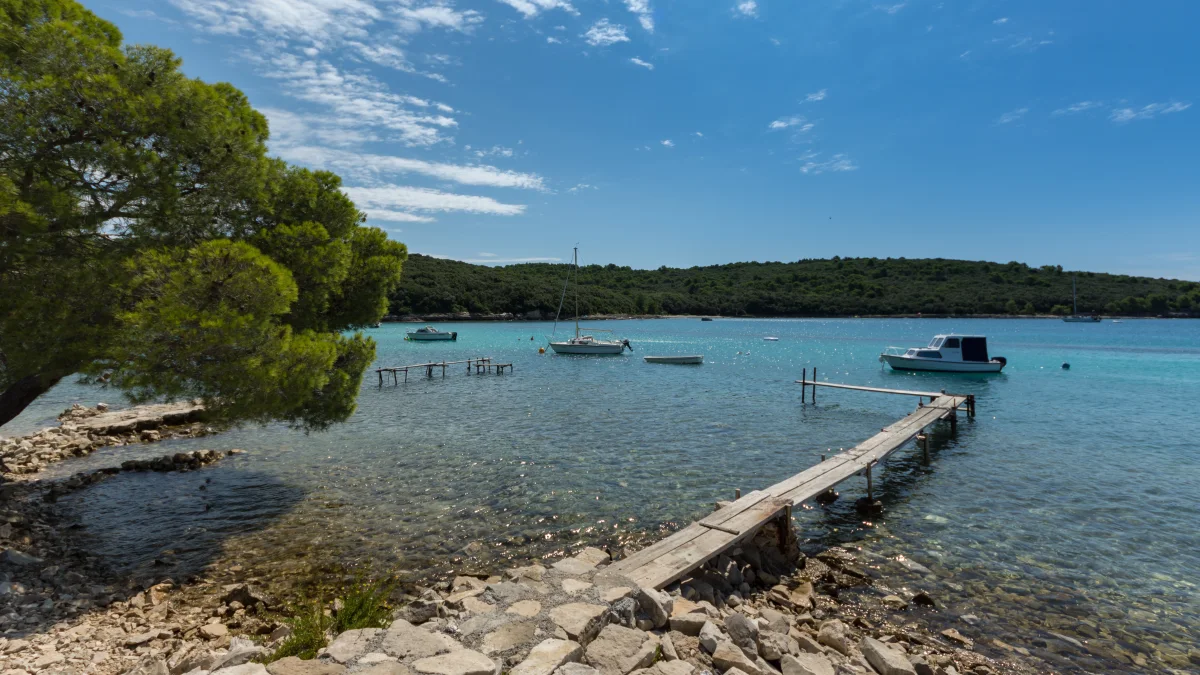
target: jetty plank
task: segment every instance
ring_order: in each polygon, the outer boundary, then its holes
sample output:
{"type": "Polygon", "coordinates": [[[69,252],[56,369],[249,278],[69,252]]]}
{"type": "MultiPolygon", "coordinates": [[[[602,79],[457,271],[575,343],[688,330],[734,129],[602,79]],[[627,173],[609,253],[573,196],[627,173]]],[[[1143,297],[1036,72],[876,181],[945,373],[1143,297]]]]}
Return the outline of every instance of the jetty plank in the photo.
{"type": "Polygon", "coordinates": [[[660,588],[677,580],[692,570],[752,535],[765,524],[789,512],[790,508],[819,495],[884,459],[931,425],[942,419],[953,419],[960,407],[967,405],[969,398],[964,396],[883,390],[888,392],[936,397],[933,403],[925,405],[856,446],[765,489],[753,491],[670,536],[624,559],[614,562],[607,571],[630,579],[643,586],[660,588]]]}
{"type": "Polygon", "coordinates": [[[932,392],[924,392],[908,390],[900,390],[854,385],[849,385],[837,383],[817,382],[809,380],[796,380],[795,383],[800,383],[805,386],[815,386],[880,393],[936,398],[947,395],[943,392],[938,393],[932,392]]]}

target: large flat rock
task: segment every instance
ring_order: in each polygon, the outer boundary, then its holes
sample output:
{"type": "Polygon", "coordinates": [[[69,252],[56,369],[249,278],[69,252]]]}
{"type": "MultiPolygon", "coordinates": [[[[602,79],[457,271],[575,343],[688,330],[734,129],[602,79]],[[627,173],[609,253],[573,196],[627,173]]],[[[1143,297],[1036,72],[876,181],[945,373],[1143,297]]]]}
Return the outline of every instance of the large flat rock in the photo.
{"type": "Polygon", "coordinates": [[[597,669],[603,675],[624,675],[651,665],[657,652],[657,642],[646,632],[609,623],[588,646],[585,653],[588,664],[597,669]]]}
{"type": "Polygon", "coordinates": [[[866,637],[860,642],[859,646],[870,665],[881,675],[917,675],[914,667],[902,652],[872,638],[866,637]]]}
{"type": "Polygon", "coordinates": [[[460,647],[455,641],[447,636],[439,633],[434,633],[413,625],[405,620],[399,619],[391,624],[380,641],[379,650],[398,659],[419,659],[449,652],[460,647]]]}
{"type": "Polygon", "coordinates": [[[266,666],[267,671],[272,675],[341,675],[347,671],[346,667],[340,664],[326,662],[314,659],[304,660],[294,656],[290,656],[273,662],[266,666]]]}
{"type": "Polygon", "coordinates": [[[325,656],[339,663],[344,664],[350,663],[369,651],[371,644],[385,630],[376,628],[367,628],[346,631],[339,635],[326,649],[325,656]]]}
{"type": "Polygon", "coordinates": [[[578,662],[583,653],[582,647],[576,642],[567,640],[549,639],[540,643],[532,649],[526,659],[512,669],[508,675],[550,675],[556,670],[569,663],[578,662]]]}
{"type": "Polygon", "coordinates": [[[441,655],[426,658],[415,661],[412,665],[414,671],[427,675],[498,675],[499,670],[494,662],[486,656],[476,651],[464,649],[441,655]]]}
{"type": "Polygon", "coordinates": [[[583,643],[588,642],[599,630],[602,615],[610,608],[606,605],[583,603],[568,603],[551,609],[549,613],[551,620],[565,631],[570,639],[583,643]]]}
{"type": "Polygon", "coordinates": [[[505,625],[486,635],[483,639],[480,648],[483,653],[488,654],[507,651],[532,641],[534,637],[537,625],[535,621],[516,621],[505,625]]]}

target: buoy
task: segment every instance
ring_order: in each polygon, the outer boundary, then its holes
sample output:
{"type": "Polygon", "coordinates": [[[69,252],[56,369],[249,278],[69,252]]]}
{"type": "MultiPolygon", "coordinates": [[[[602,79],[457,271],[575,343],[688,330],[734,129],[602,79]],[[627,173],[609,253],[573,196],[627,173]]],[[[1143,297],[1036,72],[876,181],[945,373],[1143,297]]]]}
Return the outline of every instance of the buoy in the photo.
{"type": "Polygon", "coordinates": [[[538,351],[539,354],[545,354],[545,349],[544,347],[540,347],[538,351]]]}
{"type": "Polygon", "coordinates": [[[1063,362],[1061,366],[1061,368],[1065,370],[1070,369],[1071,365],[1067,362],[1063,362]]]}

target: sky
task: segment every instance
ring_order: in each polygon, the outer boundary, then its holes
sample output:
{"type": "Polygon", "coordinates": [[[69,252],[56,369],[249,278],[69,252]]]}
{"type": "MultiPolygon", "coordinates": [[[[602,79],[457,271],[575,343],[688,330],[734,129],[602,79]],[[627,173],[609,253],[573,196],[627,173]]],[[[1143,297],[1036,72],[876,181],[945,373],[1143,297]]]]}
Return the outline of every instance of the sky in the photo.
{"type": "Polygon", "coordinates": [[[1200,6],[1195,0],[1061,0],[84,0],[89,9],[120,26],[127,42],[156,44],[176,51],[190,76],[237,85],[271,123],[270,152],[293,163],[335,171],[368,220],[414,252],[487,264],[567,260],[578,245],[581,262],[646,268],[840,256],[927,257],[1061,264],[1064,268],[1200,280],[1200,42],[1194,39],[1200,6]]]}

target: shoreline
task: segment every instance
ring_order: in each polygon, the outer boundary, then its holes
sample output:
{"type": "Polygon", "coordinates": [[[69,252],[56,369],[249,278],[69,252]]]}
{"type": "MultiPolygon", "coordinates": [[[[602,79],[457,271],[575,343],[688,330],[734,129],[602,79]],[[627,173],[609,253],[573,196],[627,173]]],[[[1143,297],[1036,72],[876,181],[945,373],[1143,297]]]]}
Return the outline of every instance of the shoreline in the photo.
{"type": "MultiPolygon", "coordinates": [[[[581,321],[673,319],[750,320],[786,320],[797,319],[820,320],[865,319],[987,319],[1052,320],[1063,320],[1061,316],[1047,315],[972,314],[968,315],[944,314],[847,315],[824,315],[734,316],[679,314],[603,314],[580,316],[581,321]]],[[[381,323],[403,323],[408,324],[486,322],[541,323],[552,322],[554,318],[533,317],[508,313],[495,314],[438,314],[397,316],[390,315],[383,318],[381,323]]],[[[1114,320],[1127,321],[1146,321],[1197,318],[1185,316],[1145,316],[1101,315],[1101,323],[1114,320]]],[[[560,323],[574,321],[573,316],[565,319],[559,318],[560,323]]]]}

